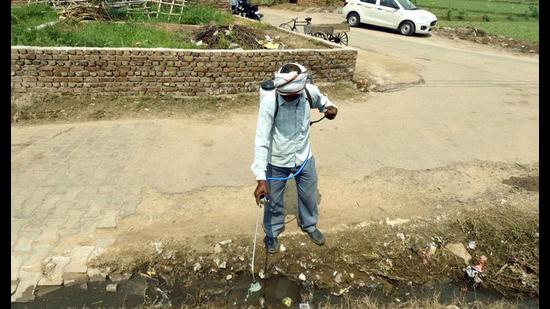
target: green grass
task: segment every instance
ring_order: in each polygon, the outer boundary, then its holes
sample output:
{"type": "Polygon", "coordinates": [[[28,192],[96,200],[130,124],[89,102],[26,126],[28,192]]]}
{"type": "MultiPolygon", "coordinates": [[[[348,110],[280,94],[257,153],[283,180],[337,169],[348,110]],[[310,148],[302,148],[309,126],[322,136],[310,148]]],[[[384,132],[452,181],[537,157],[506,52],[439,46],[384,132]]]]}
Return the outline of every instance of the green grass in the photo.
{"type": "MultiPolygon", "coordinates": [[[[529,6],[533,5],[525,2],[516,3],[502,2],[498,2],[482,0],[463,0],[459,1],[447,0],[416,0],[416,5],[422,8],[430,9],[434,9],[436,8],[448,10],[450,8],[458,10],[464,10],[469,12],[490,14],[493,15],[524,15],[526,11],[529,11],[529,6]]],[[[538,4],[536,6],[538,10],[538,4]]]]}
{"type": "Polygon", "coordinates": [[[52,8],[47,5],[43,4],[31,4],[33,5],[19,6],[12,6],[11,11],[11,27],[22,28],[34,27],[44,23],[54,21],[58,19],[58,15],[52,8]]]}
{"type": "Polygon", "coordinates": [[[462,27],[470,25],[483,30],[489,34],[500,35],[511,38],[535,43],[539,43],[539,26],[538,22],[520,21],[513,22],[509,21],[482,22],[462,21],[453,21],[439,20],[439,26],[444,27],[452,27],[450,28],[462,27]]]}
{"type": "MultiPolygon", "coordinates": [[[[68,21],[63,21],[39,30],[32,29],[36,26],[48,22],[58,20],[58,15],[49,5],[28,5],[28,6],[11,7],[11,45],[50,46],[76,46],[99,47],[140,47],[151,48],[155,47],[176,48],[197,48],[194,44],[190,43],[183,33],[170,32],[152,27],[155,22],[167,22],[187,24],[206,24],[210,23],[221,24],[230,23],[233,19],[232,15],[212,8],[198,5],[191,5],[185,8],[181,21],[173,17],[169,20],[167,15],[162,15],[158,18],[149,19],[142,15],[134,15],[128,22],[88,22],[84,23],[68,21]]],[[[117,15],[122,17],[127,15],[122,12],[122,14],[117,15]]]]}
{"type": "MultiPolygon", "coordinates": [[[[208,24],[212,23],[222,25],[227,25],[233,21],[233,16],[228,13],[211,7],[193,4],[184,8],[181,18],[173,16],[169,17],[168,15],[160,14],[159,18],[155,17],[148,19],[147,16],[140,13],[133,13],[129,18],[133,20],[147,22],[166,22],[197,25],[202,24],[208,24]]],[[[165,10],[163,11],[166,13],[169,11],[165,10]]]]}
{"type": "Polygon", "coordinates": [[[12,33],[11,45],[54,46],[75,46],[98,47],[137,47],[152,48],[156,47],[173,48],[198,48],[193,44],[181,34],[173,33],[155,28],[150,25],[134,22],[115,23],[113,22],[90,22],[86,23],[70,22],[61,22],[56,25],[39,30],[35,30],[12,33]]]}

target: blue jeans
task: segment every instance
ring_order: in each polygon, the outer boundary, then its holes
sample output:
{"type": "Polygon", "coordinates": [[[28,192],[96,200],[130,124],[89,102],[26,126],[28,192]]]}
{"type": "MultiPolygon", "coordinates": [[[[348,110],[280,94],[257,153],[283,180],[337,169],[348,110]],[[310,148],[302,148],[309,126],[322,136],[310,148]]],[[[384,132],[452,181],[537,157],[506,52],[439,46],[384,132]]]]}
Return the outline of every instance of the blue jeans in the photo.
{"type": "MultiPolygon", "coordinates": [[[[312,156],[307,162],[300,174],[294,178],[297,186],[298,202],[298,225],[303,231],[312,232],[316,229],[316,225],[318,221],[317,194],[317,177],[314,157],[312,156]]],[[[263,226],[266,236],[273,238],[277,237],[284,229],[285,212],[284,209],[284,194],[286,186],[286,181],[276,180],[268,180],[269,202],[264,210],[264,222],[263,226]]],[[[288,177],[291,173],[295,173],[300,167],[291,168],[279,167],[268,164],[267,169],[267,177],[274,177],[281,178],[288,177]]]]}

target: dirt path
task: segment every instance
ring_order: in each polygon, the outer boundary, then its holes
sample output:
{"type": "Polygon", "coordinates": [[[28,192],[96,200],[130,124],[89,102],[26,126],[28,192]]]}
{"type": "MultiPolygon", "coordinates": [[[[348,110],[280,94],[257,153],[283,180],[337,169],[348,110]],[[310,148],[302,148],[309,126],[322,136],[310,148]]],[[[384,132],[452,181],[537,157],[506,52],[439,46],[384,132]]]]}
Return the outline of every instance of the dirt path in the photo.
{"type": "MultiPolygon", "coordinates": [[[[520,208],[538,209],[538,193],[506,195],[510,188],[501,182],[511,177],[538,176],[538,61],[536,57],[518,56],[485,47],[433,37],[403,37],[392,33],[353,28],[350,38],[351,45],[360,48],[357,72],[367,72],[388,88],[396,90],[405,83],[410,86],[399,91],[331,97],[341,109],[337,120],[321,122],[312,127],[312,143],[318,166],[320,203],[320,228],[328,232],[361,222],[435,215],[479,200],[494,203],[505,200],[520,208]]],[[[257,109],[238,108],[240,112],[222,116],[203,114],[199,117],[181,118],[101,121],[82,123],[12,126],[12,224],[17,223],[18,231],[12,231],[12,256],[25,257],[18,265],[33,265],[22,273],[12,265],[12,275],[28,274],[20,289],[36,283],[34,262],[43,260],[39,254],[61,254],[76,245],[84,247],[115,241],[105,257],[112,258],[117,250],[129,249],[139,252],[154,241],[172,239],[184,241],[199,251],[210,251],[217,241],[234,237],[251,237],[255,214],[252,192],[256,183],[250,170],[257,109]],[[37,251],[31,246],[39,235],[49,231],[59,233],[48,248],[37,251]],[[47,200],[51,208],[42,208],[42,202],[47,200]]],[[[266,10],[267,20],[289,18],[293,13],[266,10]]],[[[295,192],[288,190],[289,214],[295,207],[295,192]]],[[[298,232],[295,222],[290,222],[285,235],[298,232]]],[[[120,261],[131,260],[135,256],[127,252],[118,256],[120,261]]]]}
{"type": "MultiPolygon", "coordinates": [[[[338,97],[333,98],[341,107],[338,120],[321,122],[312,129],[313,151],[317,158],[320,179],[321,209],[321,227],[328,230],[347,224],[393,217],[406,218],[417,215],[430,215],[443,204],[455,205],[457,200],[464,200],[493,189],[505,178],[522,173],[515,164],[526,164],[537,170],[538,154],[538,61],[535,57],[517,56],[483,46],[472,49],[472,44],[433,37],[403,37],[392,33],[361,29],[351,29],[350,45],[360,48],[358,70],[374,74],[382,84],[397,85],[423,83],[397,92],[371,94],[364,100],[349,101],[338,97]]],[[[255,111],[222,122],[196,126],[192,129],[185,123],[165,130],[166,147],[153,151],[159,160],[154,183],[166,185],[149,188],[145,193],[136,218],[121,222],[121,226],[135,226],[144,218],[153,214],[160,220],[143,227],[144,235],[160,236],[175,233],[180,237],[201,235],[219,239],[248,232],[253,226],[253,206],[251,192],[255,185],[248,169],[252,159],[252,140],[255,124],[255,111]],[[196,151],[181,151],[182,147],[170,142],[172,138],[183,137],[180,132],[193,132],[188,138],[193,143],[181,142],[191,150],[201,143],[209,150],[201,150],[199,162],[196,151]],[[201,171],[207,175],[193,179],[166,177],[176,170],[183,176],[193,169],[199,176],[201,171]]],[[[292,16],[304,14],[264,9],[267,21],[277,24],[292,16]]],[[[325,22],[336,22],[340,16],[332,14],[309,14],[316,20],[325,17],[325,22]]],[[[286,231],[297,232],[294,221],[286,231]]],[[[293,198],[289,198],[291,211],[293,198]]]]}

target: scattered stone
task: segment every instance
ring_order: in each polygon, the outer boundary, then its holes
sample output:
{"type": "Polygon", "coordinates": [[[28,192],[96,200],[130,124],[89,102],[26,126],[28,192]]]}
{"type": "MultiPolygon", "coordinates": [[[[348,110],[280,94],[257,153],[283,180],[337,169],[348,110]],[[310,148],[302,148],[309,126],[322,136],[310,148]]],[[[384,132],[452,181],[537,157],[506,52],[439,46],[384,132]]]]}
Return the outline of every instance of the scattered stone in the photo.
{"type": "Polygon", "coordinates": [[[108,292],[115,293],[117,292],[118,284],[119,283],[111,283],[113,284],[108,284],[106,287],[106,291],[108,292]]]}
{"type": "Polygon", "coordinates": [[[282,252],[285,252],[287,250],[285,246],[282,244],[281,244],[279,249],[281,253],[282,252]]]}
{"type": "Polygon", "coordinates": [[[165,260],[174,259],[175,257],[175,251],[173,250],[169,250],[162,253],[162,255],[163,259],[165,260]]]}
{"type": "Polygon", "coordinates": [[[194,264],[193,270],[196,272],[202,268],[202,265],[198,262],[194,264]]]}
{"type": "Polygon", "coordinates": [[[430,256],[434,255],[436,253],[437,247],[434,243],[430,243],[429,246],[428,252],[430,256]]]}
{"type": "Polygon", "coordinates": [[[259,270],[258,276],[262,279],[266,278],[265,277],[264,269],[263,268],[259,270]]]}
{"type": "Polygon", "coordinates": [[[88,277],[90,282],[96,282],[105,281],[107,277],[107,272],[101,270],[97,268],[89,268],[87,272],[88,277]]]}
{"type": "Polygon", "coordinates": [[[230,274],[229,273],[226,277],[227,282],[228,281],[232,279],[234,277],[230,274]]]}
{"type": "Polygon", "coordinates": [[[127,280],[131,278],[132,274],[130,273],[125,273],[123,274],[117,273],[115,274],[109,274],[109,279],[114,282],[118,282],[127,280]]]}
{"type": "Polygon", "coordinates": [[[447,245],[444,247],[456,256],[464,260],[464,261],[467,265],[472,258],[471,256],[466,249],[463,244],[459,243],[452,243],[447,245]]]}
{"type": "Polygon", "coordinates": [[[334,279],[336,283],[341,283],[342,281],[342,274],[340,273],[338,273],[335,277],[334,279]]]}
{"type": "Polygon", "coordinates": [[[468,244],[468,248],[472,250],[475,250],[476,248],[476,241],[470,240],[468,244]]]}
{"type": "Polygon", "coordinates": [[[64,286],[72,286],[74,285],[81,284],[88,281],[88,278],[86,273],[65,273],[64,272],[63,277],[64,286]]]}
{"type": "Polygon", "coordinates": [[[90,254],[94,250],[94,246],[77,246],[71,250],[70,262],[65,266],[64,271],[66,273],[87,273],[87,267],[86,263],[90,254]]]}
{"type": "Polygon", "coordinates": [[[405,235],[402,233],[397,233],[397,234],[396,236],[403,241],[405,241],[405,235]]]}
{"type": "Polygon", "coordinates": [[[42,278],[38,284],[40,286],[59,286],[63,284],[63,279],[64,269],[69,262],[69,258],[65,256],[54,256],[46,259],[43,274],[44,272],[44,278],[42,278]]]}
{"type": "Polygon", "coordinates": [[[88,258],[87,263],[88,263],[92,261],[103,254],[105,250],[105,248],[101,247],[96,247],[90,254],[88,258]]]}
{"type": "Polygon", "coordinates": [[[41,297],[47,294],[55,291],[61,288],[63,286],[59,285],[61,286],[38,286],[35,290],[34,294],[39,297],[41,297]]]}
{"type": "MultiPolygon", "coordinates": [[[[28,302],[34,300],[35,296],[34,292],[35,290],[35,284],[37,283],[31,284],[27,284],[31,282],[24,282],[27,280],[22,280],[21,285],[15,292],[11,297],[11,302],[28,302]],[[27,286],[26,287],[23,291],[22,286],[23,286],[27,286]]],[[[22,274],[22,278],[27,276],[23,275],[22,274]]],[[[32,281],[36,280],[34,279],[34,277],[32,281]]],[[[37,281],[39,280],[38,278],[37,281]]]]}
{"type": "Polygon", "coordinates": [[[306,281],[306,276],[302,273],[300,273],[301,274],[297,277],[301,280],[304,281],[306,281]]]}
{"type": "Polygon", "coordinates": [[[388,218],[386,218],[386,221],[385,221],[387,225],[391,226],[391,227],[400,225],[406,223],[410,221],[409,219],[405,219],[397,218],[395,220],[391,220],[388,218]]]}
{"type": "Polygon", "coordinates": [[[221,246],[219,245],[221,244],[216,244],[214,248],[214,252],[216,253],[220,253],[224,251],[223,250],[221,246]]]}
{"type": "Polygon", "coordinates": [[[154,242],[153,244],[157,253],[157,254],[161,254],[163,251],[163,247],[164,247],[163,243],[159,241],[160,242],[154,242]]]}
{"type": "Polygon", "coordinates": [[[232,240],[230,239],[226,240],[224,240],[219,242],[220,245],[226,245],[232,243],[232,240]]]}
{"type": "Polygon", "coordinates": [[[219,269],[225,269],[226,267],[226,261],[220,262],[219,258],[215,258],[214,261],[219,269]]]}

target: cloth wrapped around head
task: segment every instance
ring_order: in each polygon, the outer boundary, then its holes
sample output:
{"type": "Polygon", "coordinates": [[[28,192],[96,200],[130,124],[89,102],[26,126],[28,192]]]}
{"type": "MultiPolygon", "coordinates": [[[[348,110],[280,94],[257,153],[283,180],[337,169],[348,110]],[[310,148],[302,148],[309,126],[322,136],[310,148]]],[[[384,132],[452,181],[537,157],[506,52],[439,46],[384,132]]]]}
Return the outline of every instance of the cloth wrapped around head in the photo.
{"type": "Polygon", "coordinates": [[[274,84],[278,93],[282,95],[288,95],[297,94],[303,91],[307,82],[308,78],[308,73],[306,68],[299,64],[295,63],[289,63],[284,65],[283,65],[275,75],[274,84]]]}

